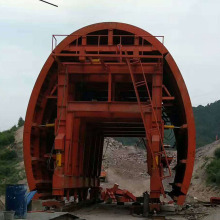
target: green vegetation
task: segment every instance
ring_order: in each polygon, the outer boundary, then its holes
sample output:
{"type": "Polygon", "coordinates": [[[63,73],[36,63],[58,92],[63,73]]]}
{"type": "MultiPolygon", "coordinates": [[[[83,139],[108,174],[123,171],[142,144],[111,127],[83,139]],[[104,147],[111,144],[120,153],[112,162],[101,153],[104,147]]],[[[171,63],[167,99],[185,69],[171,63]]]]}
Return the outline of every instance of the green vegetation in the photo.
{"type": "Polygon", "coordinates": [[[220,148],[219,148],[215,150],[214,154],[217,159],[220,159],[220,148]]]}
{"type": "Polygon", "coordinates": [[[15,140],[14,135],[14,127],[12,128],[11,129],[6,131],[0,132],[0,148],[7,145],[13,144],[15,140]]]}
{"type": "Polygon", "coordinates": [[[24,121],[22,117],[20,117],[18,121],[18,127],[19,127],[23,126],[25,121],[24,121]]]}
{"type": "Polygon", "coordinates": [[[197,147],[200,147],[205,145],[211,143],[216,140],[216,136],[217,134],[220,139],[220,100],[202,107],[200,104],[198,107],[194,107],[193,109],[194,113],[196,128],[196,139],[197,147]]]}
{"type": "Polygon", "coordinates": [[[215,156],[213,160],[208,164],[206,168],[207,178],[207,183],[210,184],[214,184],[218,186],[220,186],[220,148],[219,148],[215,150],[214,155],[215,156]]]}
{"type": "Polygon", "coordinates": [[[21,118],[19,118],[18,125],[18,127],[14,126],[10,129],[2,132],[0,132],[0,195],[4,194],[6,184],[13,184],[18,183],[18,181],[24,178],[24,172],[18,168],[19,159],[16,151],[15,138],[15,132],[21,125],[22,127],[22,120],[25,121],[21,118]]]}

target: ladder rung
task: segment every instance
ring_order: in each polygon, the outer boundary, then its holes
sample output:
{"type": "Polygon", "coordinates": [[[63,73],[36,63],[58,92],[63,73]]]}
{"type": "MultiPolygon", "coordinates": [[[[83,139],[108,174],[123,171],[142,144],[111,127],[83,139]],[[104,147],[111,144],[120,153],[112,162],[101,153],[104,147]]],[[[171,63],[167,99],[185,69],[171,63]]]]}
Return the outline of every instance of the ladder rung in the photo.
{"type": "Polygon", "coordinates": [[[152,106],[150,104],[148,105],[141,105],[142,110],[143,110],[146,109],[144,110],[150,109],[148,108],[152,106]]]}
{"type": "Polygon", "coordinates": [[[140,59],[131,59],[130,62],[132,64],[140,63],[140,59]]]}
{"type": "Polygon", "coordinates": [[[135,83],[136,87],[138,87],[146,85],[145,81],[142,81],[135,83]]]}

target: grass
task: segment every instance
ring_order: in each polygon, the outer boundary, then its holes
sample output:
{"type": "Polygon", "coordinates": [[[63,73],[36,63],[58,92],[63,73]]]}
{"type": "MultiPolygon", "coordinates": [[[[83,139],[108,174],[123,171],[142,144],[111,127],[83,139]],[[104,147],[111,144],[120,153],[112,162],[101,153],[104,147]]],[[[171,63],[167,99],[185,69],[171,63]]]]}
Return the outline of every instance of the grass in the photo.
{"type": "Polygon", "coordinates": [[[25,175],[23,170],[19,169],[18,163],[20,162],[16,151],[15,138],[15,132],[19,127],[14,126],[10,129],[2,132],[0,132],[0,195],[3,195],[5,192],[5,188],[7,184],[17,184],[19,180],[23,179],[25,175]]]}
{"type": "Polygon", "coordinates": [[[220,148],[217,148],[214,153],[214,157],[215,156],[212,161],[208,164],[206,168],[207,178],[207,183],[209,184],[213,184],[217,186],[220,186],[220,148]]]}
{"type": "Polygon", "coordinates": [[[13,126],[12,128],[6,131],[0,132],[0,148],[14,143],[15,140],[14,135],[15,128],[13,126]]]}
{"type": "Polygon", "coordinates": [[[18,169],[18,160],[16,151],[11,149],[9,146],[8,148],[2,149],[0,151],[0,191],[0,195],[4,194],[6,184],[14,184],[18,183],[18,181],[22,179],[23,175],[21,171],[21,170],[18,169]]]}
{"type": "Polygon", "coordinates": [[[220,148],[217,148],[214,153],[214,156],[218,159],[220,159],[220,148]]]}

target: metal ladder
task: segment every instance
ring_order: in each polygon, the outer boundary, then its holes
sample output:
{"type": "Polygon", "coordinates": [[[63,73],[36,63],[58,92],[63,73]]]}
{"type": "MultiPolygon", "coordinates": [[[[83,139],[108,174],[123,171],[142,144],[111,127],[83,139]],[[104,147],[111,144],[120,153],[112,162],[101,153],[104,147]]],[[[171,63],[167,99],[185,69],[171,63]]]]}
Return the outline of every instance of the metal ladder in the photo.
{"type": "MultiPolygon", "coordinates": [[[[159,126],[157,120],[156,114],[152,103],[152,99],[150,93],[150,92],[142,64],[140,59],[131,59],[126,58],[126,62],[128,66],[133,85],[135,92],[140,111],[146,133],[147,144],[147,148],[148,148],[150,152],[154,162],[156,166],[156,170],[159,177],[160,176],[161,187],[164,197],[165,195],[164,188],[162,182],[162,180],[166,178],[171,176],[171,169],[170,169],[168,160],[163,143],[162,137],[161,135],[159,126]],[[150,136],[151,132],[156,129],[157,130],[159,135],[161,147],[162,147],[161,151],[157,153],[153,152],[150,136]],[[150,129],[147,128],[147,126],[144,115],[144,110],[146,107],[150,107],[152,111],[154,119],[156,123],[156,128],[150,129]],[[169,175],[167,176],[161,175],[160,170],[160,165],[157,160],[157,156],[161,156],[164,155],[167,167],[169,171],[169,175]],[[147,94],[149,98],[150,104],[143,104],[140,99],[140,96],[137,88],[142,86],[145,87],[147,91],[147,94]],[[142,75],[142,79],[141,81],[137,81],[133,72],[132,68],[132,64],[139,64],[141,67],[142,72],[141,77],[142,75]]],[[[157,64],[159,66],[160,64],[161,63],[157,64]]]]}

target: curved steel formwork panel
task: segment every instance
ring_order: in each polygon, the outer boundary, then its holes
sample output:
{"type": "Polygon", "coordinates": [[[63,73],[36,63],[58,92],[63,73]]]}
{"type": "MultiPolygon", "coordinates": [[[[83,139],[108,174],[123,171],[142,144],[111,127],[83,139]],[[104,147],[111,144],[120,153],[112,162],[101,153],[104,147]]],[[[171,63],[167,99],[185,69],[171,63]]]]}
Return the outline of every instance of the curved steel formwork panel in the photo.
{"type": "Polygon", "coordinates": [[[27,111],[24,129],[24,158],[27,177],[30,190],[38,189],[38,197],[43,198],[55,197],[59,199],[73,195],[81,200],[86,199],[89,187],[95,190],[99,187],[99,177],[101,169],[103,144],[104,137],[145,137],[146,141],[148,172],[151,177],[150,201],[152,205],[159,202],[160,195],[164,193],[163,180],[171,174],[163,142],[165,128],[172,128],[171,124],[175,126],[174,130],[177,150],[177,161],[175,177],[172,186],[172,190],[169,194],[179,204],[183,204],[189,187],[193,169],[195,150],[195,128],[192,107],[185,83],[174,60],[168,51],[158,39],[142,29],[127,24],[110,22],[91,25],[83,28],[66,37],[52,52],[41,70],[32,92],[27,111]]]}

